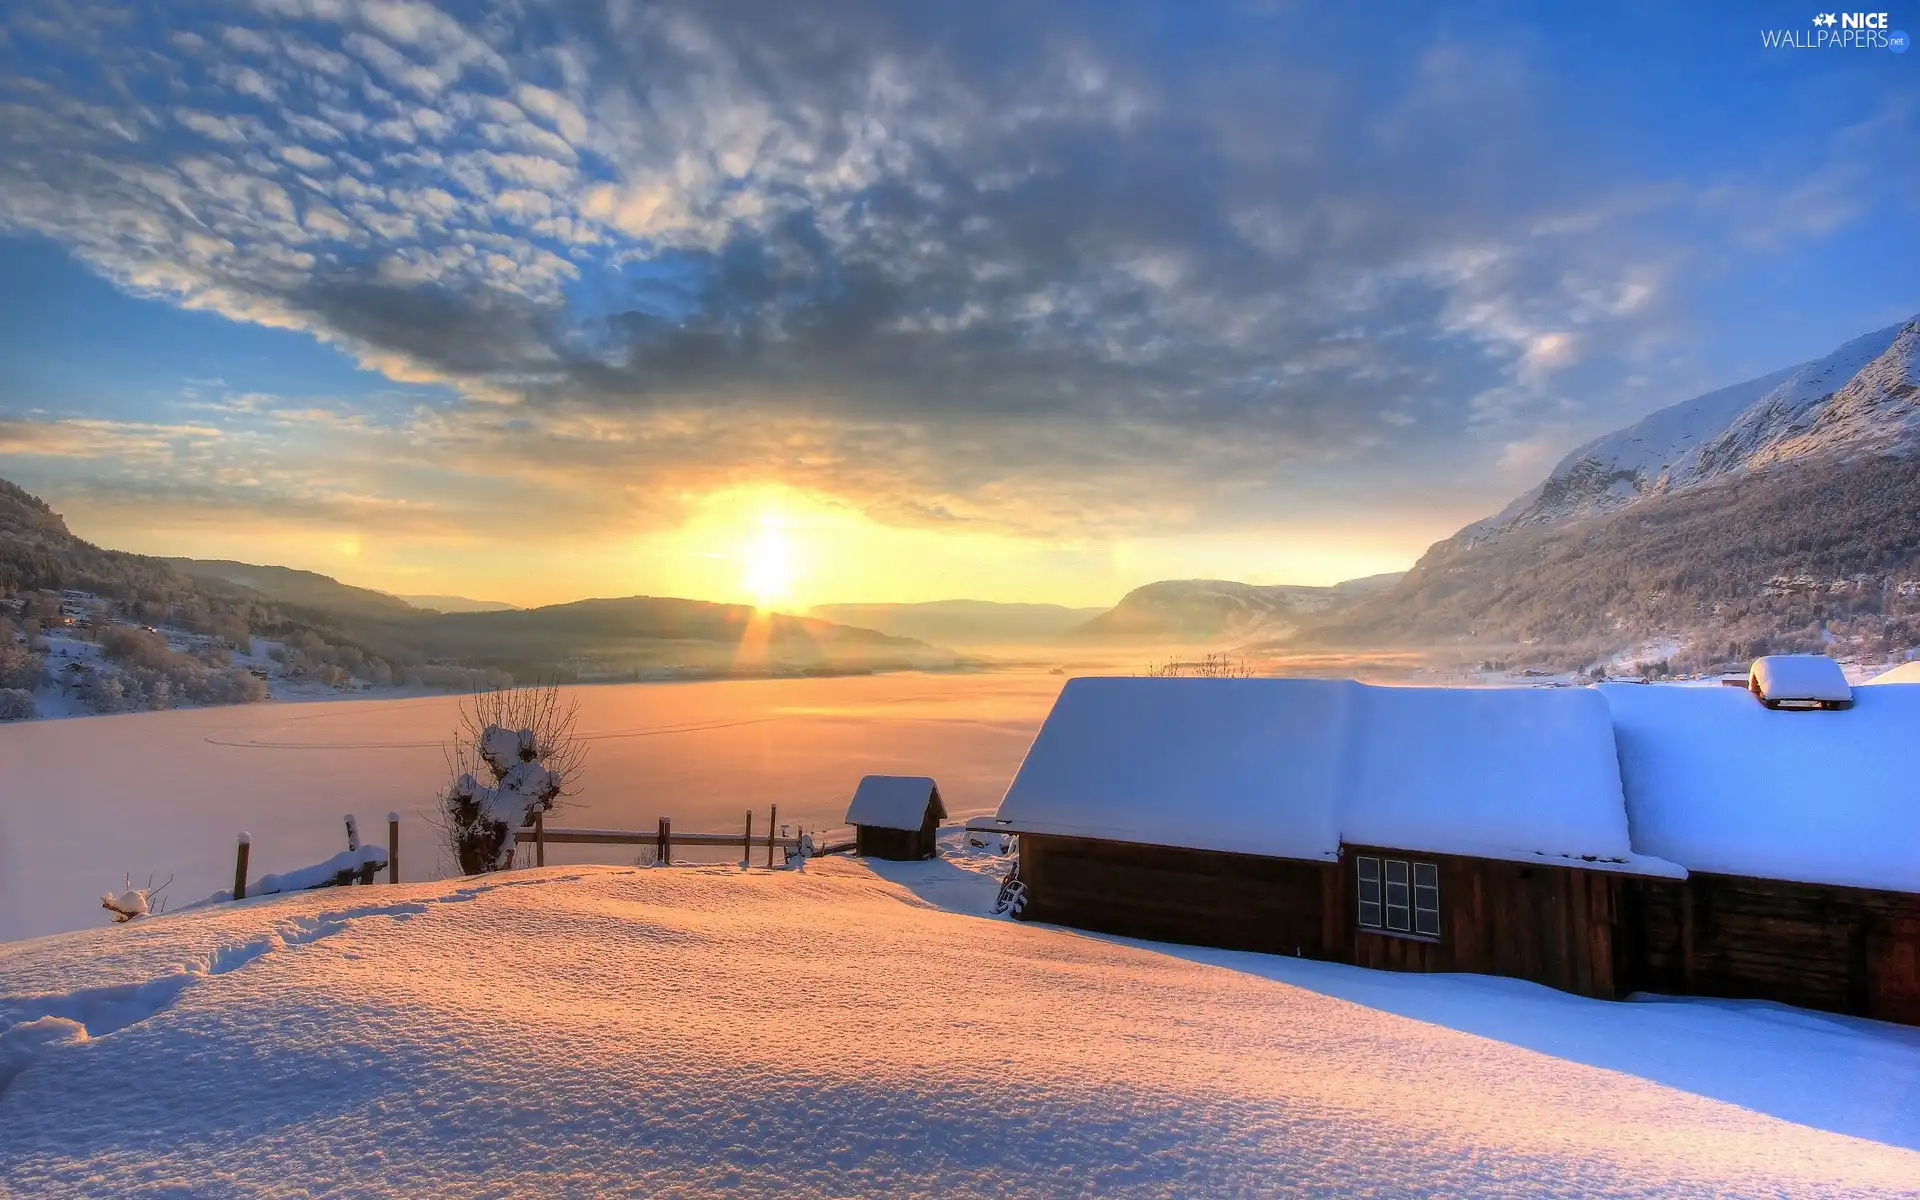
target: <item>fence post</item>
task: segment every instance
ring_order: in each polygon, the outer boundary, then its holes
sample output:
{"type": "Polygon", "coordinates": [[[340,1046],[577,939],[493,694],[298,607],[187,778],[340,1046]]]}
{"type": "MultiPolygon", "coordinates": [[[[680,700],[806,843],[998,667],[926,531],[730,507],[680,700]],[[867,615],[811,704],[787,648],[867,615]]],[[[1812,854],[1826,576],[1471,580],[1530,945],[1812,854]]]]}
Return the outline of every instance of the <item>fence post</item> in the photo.
{"type": "Polygon", "coordinates": [[[544,867],[544,809],[535,811],[534,828],[536,859],[536,867],[544,867]]]}
{"type": "Polygon", "coordinates": [[[772,805],[770,809],[770,814],[768,830],[767,855],[767,866],[770,870],[774,865],[774,841],[777,828],[777,805],[772,805]]]}
{"type": "Polygon", "coordinates": [[[250,835],[243,830],[238,836],[233,897],[236,901],[246,897],[246,880],[250,848],[250,835]]]}
{"type": "Polygon", "coordinates": [[[400,817],[397,812],[389,812],[387,816],[389,831],[388,845],[389,849],[388,872],[388,881],[395,884],[399,883],[399,829],[400,817]]]}
{"type": "Polygon", "coordinates": [[[746,811],[745,818],[745,832],[743,840],[743,855],[740,866],[744,869],[750,865],[753,815],[750,809],[746,811]]]}
{"type": "Polygon", "coordinates": [[[671,824],[669,816],[660,816],[658,820],[656,842],[656,865],[671,866],[671,824]]]}
{"type": "Polygon", "coordinates": [[[357,852],[361,845],[357,828],[357,821],[353,814],[345,814],[344,820],[347,836],[347,849],[351,852],[357,852]]]}

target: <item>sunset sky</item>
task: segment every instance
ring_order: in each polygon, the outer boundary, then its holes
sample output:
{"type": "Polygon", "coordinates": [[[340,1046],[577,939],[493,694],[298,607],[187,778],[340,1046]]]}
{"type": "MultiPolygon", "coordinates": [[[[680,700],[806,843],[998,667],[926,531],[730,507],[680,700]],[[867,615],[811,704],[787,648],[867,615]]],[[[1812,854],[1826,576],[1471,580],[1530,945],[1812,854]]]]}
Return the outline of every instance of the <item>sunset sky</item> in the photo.
{"type": "Polygon", "coordinates": [[[1300,4],[592,2],[431,5],[413,0],[276,0],[136,5],[35,0],[0,15],[0,473],[48,499],[83,537],[121,549],[294,565],[400,593],[455,593],[527,604],[641,592],[781,605],[962,597],[1097,605],[1162,577],[1322,583],[1409,566],[1425,546],[1531,486],[1575,443],[1697,392],[1801,361],[1920,308],[1920,54],[1762,49],[1762,28],[1809,29],[1806,4],[1300,4]]]}

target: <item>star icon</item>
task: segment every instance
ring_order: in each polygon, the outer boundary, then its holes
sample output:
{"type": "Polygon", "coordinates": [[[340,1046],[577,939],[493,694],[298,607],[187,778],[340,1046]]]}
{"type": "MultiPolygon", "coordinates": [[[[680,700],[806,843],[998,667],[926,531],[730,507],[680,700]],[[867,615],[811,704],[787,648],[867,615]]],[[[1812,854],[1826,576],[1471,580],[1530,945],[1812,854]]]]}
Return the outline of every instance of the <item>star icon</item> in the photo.
{"type": "Polygon", "coordinates": [[[1830,27],[1837,24],[1837,18],[1835,14],[1831,13],[1824,13],[1816,15],[1812,22],[1816,26],[1830,27]]]}

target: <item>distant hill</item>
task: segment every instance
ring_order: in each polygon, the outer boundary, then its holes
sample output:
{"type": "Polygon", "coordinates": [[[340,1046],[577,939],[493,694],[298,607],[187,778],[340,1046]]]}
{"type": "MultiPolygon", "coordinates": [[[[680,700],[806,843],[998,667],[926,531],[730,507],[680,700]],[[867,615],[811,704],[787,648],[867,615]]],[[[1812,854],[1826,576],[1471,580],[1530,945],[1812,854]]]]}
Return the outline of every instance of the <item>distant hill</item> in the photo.
{"type": "Polygon", "coordinates": [[[832,621],[945,645],[968,646],[1037,645],[1053,642],[1103,612],[1104,608],[1075,608],[1049,604],[989,602],[965,599],[901,604],[861,603],[817,605],[810,610],[813,615],[832,621]]]}
{"type": "Polygon", "coordinates": [[[1216,642],[1285,639],[1311,619],[1324,619],[1393,584],[1400,576],[1385,574],[1324,586],[1290,585],[1257,585],[1221,580],[1177,580],[1152,583],[1130,591],[1117,605],[1077,627],[1071,635],[1075,640],[1118,642],[1207,644],[1216,642]]]}
{"type": "Polygon", "coordinates": [[[247,588],[268,598],[340,614],[386,619],[405,619],[421,615],[419,609],[403,599],[384,592],[347,585],[327,575],[287,567],[250,564],[229,560],[200,560],[188,558],[169,558],[164,561],[192,576],[222,580],[247,588]]]}
{"type": "Polygon", "coordinates": [[[487,600],[477,600],[459,596],[443,595],[398,595],[397,598],[416,608],[436,611],[445,613],[511,611],[522,607],[504,602],[487,600]]]}
{"type": "Polygon", "coordinates": [[[1305,630],[1301,642],[1354,646],[1471,644],[1528,646],[1527,657],[1568,664],[1650,642],[1674,644],[1677,664],[1699,668],[1770,651],[1816,649],[1874,657],[1920,644],[1920,323],[1920,319],[1858,338],[1818,360],[1676,405],[1574,451],[1544,481],[1497,514],[1437,544],[1394,586],[1305,630]]]}
{"type": "Polygon", "coordinates": [[[761,613],[752,607],[675,598],[629,597],[585,600],[530,609],[433,615],[408,627],[411,637],[430,655],[455,657],[524,674],[558,664],[582,678],[619,678],[656,669],[679,667],[716,671],[891,669],[952,666],[959,660],[953,652],[912,639],[808,617],[761,613]]]}

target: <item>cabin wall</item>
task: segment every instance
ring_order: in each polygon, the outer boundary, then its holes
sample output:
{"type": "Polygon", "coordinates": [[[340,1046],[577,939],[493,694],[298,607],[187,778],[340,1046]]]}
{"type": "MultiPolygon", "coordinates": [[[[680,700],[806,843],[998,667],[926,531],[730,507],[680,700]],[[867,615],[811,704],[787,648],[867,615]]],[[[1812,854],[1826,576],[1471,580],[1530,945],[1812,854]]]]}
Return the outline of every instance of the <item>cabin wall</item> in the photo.
{"type": "Polygon", "coordinates": [[[933,857],[936,847],[932,829],[904,830],[871,826],[855,826],[855,849],[858,856],[894,860],[917,860],[933,857]]]}
{"type": "Polygon", "coordinates": [[[1024,833],[1019,838],[1020,871],[1029,895],[1022,918],[1124,936],[1316,958],[1325,958],[1324,899],[1337,869],[1334,864],[1024,833]]]}
{"type": "Polygon", "coordinates": [[[1920,1025],[1920,895],[1694,872],[1685,883],[1636,879],[1625,897],[1631,933],[1626,966],[1632,990],[1774,1001],[1809,1008],[1920,1025]]]}
{"type": "Polygon", "coordinates": [[[1340,863],[1339,957],[1360,966],[1416,972],[1467,972],[1520,978],[1578,994],[1602,998],[1617,998],[1616,940],[1620,927],[1622,876],[1614,872],[1436,854],[1381,847],[1346,846],[1340,863]],[[1362,855],[1432,863],[1438,865],[1440,937],[1432,940],[1362,928],[1357,921],[1358,881],[1355,860],[1362,855]]]}

